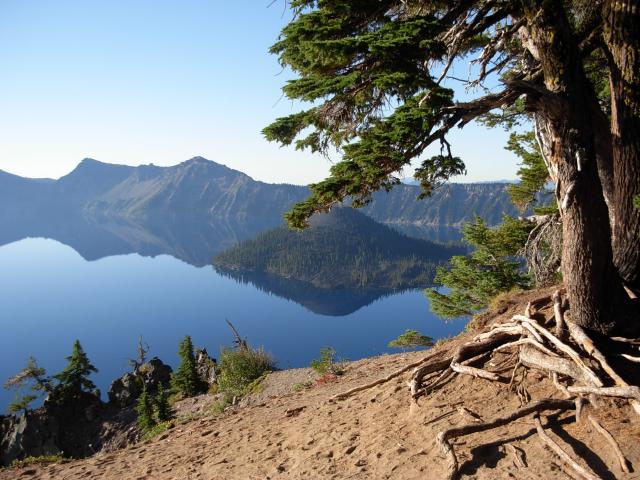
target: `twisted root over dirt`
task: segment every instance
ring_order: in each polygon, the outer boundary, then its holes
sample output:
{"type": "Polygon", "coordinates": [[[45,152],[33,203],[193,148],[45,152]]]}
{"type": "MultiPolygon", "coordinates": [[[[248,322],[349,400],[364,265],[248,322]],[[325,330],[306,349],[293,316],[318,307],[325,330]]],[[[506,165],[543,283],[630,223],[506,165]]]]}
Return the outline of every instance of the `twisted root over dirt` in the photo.
{"type": "MultiPolygon", "coordinates": [[[[358,392],[375,387],[411,371],[408,387],[413,401],[436,391],[455,375],[468,375],[475,378],[507,385],[519,396],[522,407],[503,416],[486,421],[466,409],[458,412],[472,423],[442,431],[437,435],[436,442],[448,460],[448,479],[459,477],[459,465],[452,442],[457,438],[506,425],[532,414],[539,438],[577,477],[590,480],[600,478],[580,459],[573,458],[545,432],[542,416],[545,412],[556,413],[576,409],[576,420],[580,419],[583,404],[589,403],[596,411],[602,398],[617,398],[629,403],[640,416],[640,387],[629,384],[611,364],[633,365],[640,350],[640,340],[619,338],[605,339],[611,345],[621,345],[626,353],[615,353],[615,362],[610,362],[586,331],[571,321],[562,303],[559,290],[551,298],[545,297],[528,304],[523,315],[514,315],[509,321],[493,325],[453,351],[438,351],[377,381],[357,387],[332,397],[333,402],[343,400],[358,392]],[[545,373],[551,378],[560,398],[531,399],[524,380],[528,372],[533,370],[545,373]],[[534,312],[536,305],[553,301],[554,318],[547,320],[534,312]]],[[[588,419],[617,458],[623,472],[629,472],[629,466],[615,439],[590,411],[588,419]]],[[[519,452],[512,453],[517,457],[519,452]]]]}

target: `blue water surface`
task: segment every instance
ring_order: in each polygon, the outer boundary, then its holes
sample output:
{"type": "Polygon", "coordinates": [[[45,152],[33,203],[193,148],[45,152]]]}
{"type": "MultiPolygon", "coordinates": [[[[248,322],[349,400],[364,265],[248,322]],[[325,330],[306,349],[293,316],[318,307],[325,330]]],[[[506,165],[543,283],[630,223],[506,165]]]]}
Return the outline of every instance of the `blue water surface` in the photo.
{"type": "MultiPolygon", "coordinates": [[[[29,238],[0,246],[0,378],[2,382],[25,365],[30,354],[51,374],[64,368],[74,340],[79,339],[93,363],[100,371],[92,377],[105,396],[110,382],[128,369],[127,359],[135,356],[137,340],[140,334],[151,348],[149,355],[158,357],[176,367],[178,342],[186,335],[191,335],[196,346],[204,347],[215,357],[221,345],[231,345],[233,337],[224,319],[229,319],[253,346],[261,345],[275,357],[280,368],[307,366],[323,346],[333,346],[341,357],[352,360],[395,350],[387,348],[387,343],[409,327],[435,338],[455,335],[463,329],[465,320],[446,322],[430,313],[428,302],[421,290],[407,291],[380,297],[371,303],[345,315],[326,315],[315,313],[301,304],[270,293],[249,283],[241,283],[218,273],[210,266],[197,267],[168,255],[144,257],[134,253],[87,261],[72,248],[52,239],[29,238]]],[[[0,411],[4,412],[14,393],[2,390],[0,394],[0,411]]]]}

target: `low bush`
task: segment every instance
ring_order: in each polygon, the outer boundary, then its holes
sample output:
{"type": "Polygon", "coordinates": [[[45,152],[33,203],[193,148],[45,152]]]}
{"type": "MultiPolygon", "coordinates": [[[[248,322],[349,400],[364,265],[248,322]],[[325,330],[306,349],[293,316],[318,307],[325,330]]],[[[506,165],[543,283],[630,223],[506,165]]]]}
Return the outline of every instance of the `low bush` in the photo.
{"type": "Polygon", "coordinates": [[[172,420],[157,423],[145,431],[141,439],[142,441],[146,441],[151,439],[155,437],[165,431],[175,426],[175,422],[176,421],[172,420]]]}
{"type": "Polygon", "coordinates": [[[220,391],[233,396],[240,397],[248,393],[256,387],[255,381],[259,379],[267,373],[274,370],[275,366],[275,362],[271,355],[266,352],[261,348],[255,349],[248,346],[247,347],[229,348],[222,348],[220,355],[220,374],[218,378],[218,383],[220,391]]]}
{"type": "Polygon", "coordinates": [[[311,361],[310,367],[320,375],[330,374],[331,375],[341,375],[345,372],[344,363],[341,361],[336,361],[336,350],[331,347],[325,347],[320,349],[320,357],[311,361]]]}
{"type": "Polygon", "coordinates": [[[406,331],[388,344],[389,347],[407,349],[422,347],[430,347],[434,345],[433,339],[416,331],[418,330],[407,329],[406,331]]]}
{"type": "Polygon", "coordinates": [[[296,392],[309,388],[313,386],[313,382],[311,381],[303,381],[305,382],[301,382],[293,384],[292,389],[295,393],[296,392]]]}
{"type": "Polygon", "coordinates": [[[61,452],[60,454],[53,455],[33,456],[29,456],[21,460],[15,460],[11,463],[11,467],[16,468],[20,468],[31,465],[38,464],[54,463],[59,462],[66,459],[61,452]]]}

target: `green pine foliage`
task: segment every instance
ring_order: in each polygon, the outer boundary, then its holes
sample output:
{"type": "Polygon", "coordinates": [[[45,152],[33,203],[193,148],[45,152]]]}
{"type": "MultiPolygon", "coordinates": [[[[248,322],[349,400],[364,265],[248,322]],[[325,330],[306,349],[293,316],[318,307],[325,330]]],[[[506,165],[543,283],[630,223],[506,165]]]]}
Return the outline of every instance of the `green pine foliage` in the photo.
{"type": "MultiPolygon", "coordinates": [[[[535,224],[528,221],[505,216],[502,224],[490,229],[480,217],[463,228],[464,240],[474,251],[468,256],[452,256],[448,268],[439,268],[434,282],[447,290],[430,289],[425,292],[431,303],[431,310],[438,315],[447,318],[471,315],[485,309],[491,300],[500,293],[509,291],[515,288],[530,288],[533,282],[524,272],[524,261],[520,255],[535,224]]],[[[547,188],[549,175],[533,132],[511,133],[506,149],[516,154],[522,160],[518,171],[519,183],[508,186],[508,191],[513,202],[522,212],[532,208],[537,215],[557,213],[556,197],[547,188]]],[[[486,124],[494,125],[508,123],[520,113],[516,110],[514,114],[508,114],[485,119],[486,124]]]]}
{"type": "Polygon", "coordinates": [[[518,156],[522,160],[517,174],[520,182],[507,187],[512,201],[522,212],[530,207],[534,207],[535,213],[541,214],[557,212],[557,205],[552,191],[547,190],[546,186],[550,179],[548,171],[543,159],[533,131],[522,133],[512,132],[505,148],[518,156]]]}
{"type": "Polygon", "coordinates": [[[143,432],[147,432],[156,425],[154,414],[153,401],[145,385],[137,401],[136,410],[138,416],[137,421],[139,427],[143,432]]]}
{"type": "Polygon", "coordinates": [[[407,329],[404,333],[400,335],[395,339],[389,342],[387,346],[394,348],[400,348],[404,349],[408,348],[429,347],[434,346],[433,340],[431,337],[424,335],[413,329],[407,329]]]}
{"type": "Polygon", "coordinates": [[[88,378],[92,373],[96,373],[99,371],[91,364],[78,339],[74,343],[71,355],[67,357],[68,363],[64,370],[53,377],[59,382],[55,387],[52,394],[52,401],[64,403],[74,398],[84,392],[90,392],[95,390],[97,386],[88,378]]]}
{"type": "Polygon", "coordinates": [[[153,399],[154,408],[155,412],[155,417],[158,423],[165,422],[172,419],[173,415],[169,403],[168,398],[168,394],[165,390],[161,383],[158,387],[157,392],[153,399]]]}
{"type": "Polygon", "coordinates": [[[44,368],[39,367],[35,358],[31,355],[27,362],[27,366],[15,375],[9,378],[4,384],[4,388],[8,390],[12,389],[18,391],[15,398],[9,406],[9,413],[15,413],[21,412],[27,413],[32,402],[37,400],[41,395],[52,392],[52,383],[50,378],[46,377],[46,372],[44,368]],[[28,393],[21,393],[26,391],[28,393]]]}
{"type": "Polygon", "coordinates": [[[193,344],[190,336],[185,336],[179,347],[180,365],[172,375],[171,381],[173,389],[184,397],[190,397],[205,391],[205,386],[198,374],[196,368],[196,364],[193,344]]]}
{"type": "Polygon", "coordinates": [[[493,228],[488,227],[482,219],[477,217],[475,222],[463,226],[463,239],[475,250],[468,256],[453,256],[448,268],[443,267],[439,268],[435,279],[436,283],[446,288],[446,294],[434,289],[429,289],[425,292],[431,303],[431,308],[436,314],[445,318],[453,318],[476,313],[486,307],[491,299],[500,293],[515,288],[529,288],[530,280],[522,270],[522,262],[517,256],[525,242],[532,227],[530,223],[520,221],[511,217],[505,217],[502,224],[493,228]]]}
{"type": "Polygon", "coordinates": [[[29,412],[30,404],[38,398],[36,395],[28,394],[19,396],[12,401],[9,406],[8,409],[11,414],[16,414],[22,412],[26,415],[29,412]]]}
{"type": "MultiPolygon", "coordinates": [[[[311,198],[297,205],[285,216],[292,227],[303,229],[312,213],[326,210],[349,196],[357,207],[368,203],[372,192],[381,188],[389,189],[400,182],[395,174],[424,152],[429,143],[440,138],[437,134],[430,138],[441,121],[440,112],[453,104],[453,91],[437,85],[429,70],[430,60],[440,60],[446,51],[446,44],[434,39],[447,26],[434,13],[393,16],[394,2],[333,0],[321,2],[295,1],[290,4],[297,14],[292,22],[284,28],[280,38],[270,51],[279,56],[281,64],[298,73],[299,77],[289,81],[282,89],[288,98],[315,103],[311,108],[277,120],[263,130],[266,139],[286,145],[294,144],[296,148],[322,152],[338,147],[343,159],[332,167],[330,179],[311,185],[311,198]],[[427,91],[430,101],[422,101],[427,91]]],[[[427,193],[450,176],[464,172],[464,165],[460,159],[451,155],[438,155],[423,161],[416,173],[427,193]]]]}

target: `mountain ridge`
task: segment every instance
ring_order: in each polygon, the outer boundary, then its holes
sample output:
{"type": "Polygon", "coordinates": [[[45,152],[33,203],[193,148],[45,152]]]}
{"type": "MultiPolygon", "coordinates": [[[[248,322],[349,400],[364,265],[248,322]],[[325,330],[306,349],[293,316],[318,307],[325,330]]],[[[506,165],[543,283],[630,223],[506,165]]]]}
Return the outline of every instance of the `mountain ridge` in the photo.
{"type": "MultiPolygon", "coordinates": [[[[151,164],[135,166],[110,164],[86,157],[69,173],[58,179],[32,179],[0,171],[0,215],[10,218],[17,215],[41,215],[49,212],[82,214],[97,218],[123,218],[136,222],[159,221],[165,219],[187,218],[202,222],[213,222],[222,219],[255,225],[257,232],[283,224],[282,215],[296,203],[305,199],[309,192],[308,187],[283,183],[268,183],[256,180],[242,172],[200,156],[166,167],[151,164]]],[[[476,215],[482,216],[490,225],[499,223],[504,213],[513,215],[517,213],[514,206],[510,204],[505,184],[487,183],[448,184],[436,191],[428,200],[416,201],[421,188],[410,185],[399,185],[390,192],[379,192],[373,195],[373,201],[362,209],[364,213],[378,222],[393,226],[400,230],[411,227],[412,235],[419,235],[422,227],[449,226],[456,228],[476,215]]]]}

